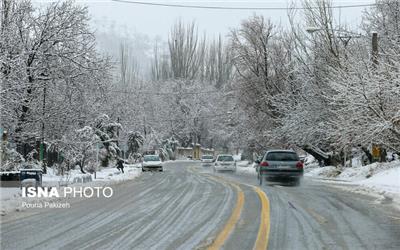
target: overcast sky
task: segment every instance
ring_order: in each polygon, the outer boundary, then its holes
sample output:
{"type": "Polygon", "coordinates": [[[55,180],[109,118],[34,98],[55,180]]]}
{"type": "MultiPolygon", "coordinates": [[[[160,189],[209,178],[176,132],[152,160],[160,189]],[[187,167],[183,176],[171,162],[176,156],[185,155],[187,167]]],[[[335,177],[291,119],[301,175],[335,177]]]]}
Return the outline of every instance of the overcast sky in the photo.
{"type": "MultiPolygon", "coordinates": [[[[219,33],[226,34],[230,28],[239,26],[241,20],[246,18],[254,13],[261,14],[269,18],[276,23],[287,24],[286,10],[225,10],[197,9],[141,5],[117,2],[110,0],[80,0],[88,5],[90,13],[94,22],[99,26],[106,24],[114,23],[116,27],[126,27],[127,30],[148,35],[150,38],[159,37],[166,40],[170,28],[176,20],[181,19],[188,22],[194,20],[196,21],[200,32],[206,31],[208,36],[216,35],[219,33]]],[[[217,0],[213,1],[207,0],[167,1],[165,0],[147,0],[147,2],[195,5],[220,6],[241,7],[288,7],[288,1],[270,0],[254,0],[248,1],[230,0],[217,0]]],[[[334,9],[335,15],[341,17],[341,22],[346,22],[350,25],[352,29],[356,29],[361,19],[361,14],[364,7],[356,7],[358,8],[334,9]]],[[[333,5],[345,5],[373,3],[373,0],[332,0],[333,5]]],[[[296,4],[301,7],[301,0],[296,0],[296,4]]]]}

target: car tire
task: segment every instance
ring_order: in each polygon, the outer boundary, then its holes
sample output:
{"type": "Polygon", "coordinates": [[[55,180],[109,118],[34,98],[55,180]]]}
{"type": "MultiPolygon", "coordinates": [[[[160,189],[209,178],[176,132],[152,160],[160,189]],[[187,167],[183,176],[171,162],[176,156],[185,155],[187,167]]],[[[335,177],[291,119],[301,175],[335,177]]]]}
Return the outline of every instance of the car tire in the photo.
{"type": "Polygon", "coordinates": [[[293,186],[300,186],[301,183],[300,178],[295,179],[292,183],[293,183],[293,186]]]}
{"type": "Polygon", "coordinates": [[[261,175],[258,176],[259,178],[258,177],[259,181],[259,185],[261,186],[263,181],[263,177],[261,175]]]}

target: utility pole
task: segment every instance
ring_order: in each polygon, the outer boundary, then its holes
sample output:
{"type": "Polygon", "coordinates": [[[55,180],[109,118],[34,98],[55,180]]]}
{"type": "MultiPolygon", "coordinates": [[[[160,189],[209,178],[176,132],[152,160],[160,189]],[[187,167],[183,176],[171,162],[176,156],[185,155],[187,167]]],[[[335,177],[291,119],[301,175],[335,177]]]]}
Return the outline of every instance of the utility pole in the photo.
{"type": "MultiPolygon", "coordinates": [[[[119,148],[119,132],[120,128],[118,125],[117,130],[117,139],[116,143],[119,148]]],[[[118,115],[117,119],[117,123],[120,124],[120,118],[118,115]]],[[[121,157],[121,153],[119,150],[119,155],[117,155],[121,157]]]]}
{"type": "Polygon", "coordinates": [[[144,116],[143,121],[143,127],[145,139],[147,137],[146,122],[146,116],[144,116]]]}
{"type": "MultiPolygon", "coordinates": [[[[372,52],[371,57],[373,65],[373,68],[376,69],[378,64],[378,36],[377,32],[373,32],[372,35],[372,52]]],[[[375,158],[375,159],[379,158],[379,161],[383,162],[382,161],[382,157],[383,147],[381,146],[377,146],[377,150],[372,150],[373,155],[375,158]]],[[[374,148],[374,143],[373,146],[374,148]]]]}
{"type": "Polygon", "coordinates": [[[377,32],[373,32],[372,35],[372,59],[373,65],[376,69],[376,67],[378,63],[378,36],[377,32]]]}
{"type": "Polygon", "coordinates": [[[194,126],[192,127],[194,127],[193,132],[193,160],[196,159],[197,155],[197,147],[196,143],[197,145],[197,140],[196,125],[196,118],[194,118],[193,122],[194,126]]]}
{"type": "Polygon", "coordinates": [[[43,89],[43,96],[42,111],[42,115],[41,134],[40,151],[39,156],[41,163],[42,161],[43,167],[43,171],[46,175],[47,171],[47,169],[44,163],[44,142],[45,124],[45,113],[46,97],[46,93],[47,91],[46,84],[43,89]]]}
{"type": "MultiPolygon", "coordinates": [[[[119,126],[117,129],[117,136],[119,139],[119,126]]],[[[120,118],[118,115],[117,120],[118,125],[120,122],[120,118]]],[[[118,142],[117,143],[118,145],[118,142]]]]}

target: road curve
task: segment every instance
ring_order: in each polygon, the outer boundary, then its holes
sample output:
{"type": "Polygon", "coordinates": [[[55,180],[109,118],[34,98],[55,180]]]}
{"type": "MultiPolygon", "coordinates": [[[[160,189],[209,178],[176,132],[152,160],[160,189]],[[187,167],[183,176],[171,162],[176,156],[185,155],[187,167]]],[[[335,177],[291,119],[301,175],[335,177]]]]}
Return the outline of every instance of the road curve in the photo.
{"type": "MultiPolygon", "coordinates": [[[[152,173],[146,172],[134,180],[114,186],[114,195],[108,199],[87,199],[71,203],[71,208],[65,209],[38,209],[29,215],[15,219],[3,219],[1,223],[1,249],[177,249],[204,249],[212,245],[219,233],[224,230],[229,219],[234,211],[238,198],[238,191],[233,185],[193,170],[190,162],[177,162],[166,164],[164,173],[152,173]]],[[[251,233],[240,239],[248,239],[243,242],[226,241],[226,237],[221,243],[227,249],[234,249],[239,246],[244,246],[240,249],[251,249],[257,235],[258,225],[254,225],[254,221],[259,221],[259,203],[253,201],[252,204],[245,204],[238,214],[238,218],[232,223],[234,230],[228,231],[228,236],[242,234],[244,230],[251,233]]],[[[251,193],[246,200],[258,199],[256,193],[247,187],[243,187],[244,194],[251,193]]]]}
{"type": "MultiPolygon", "coordinates": [[[[326,182],[314,181],[308,178],[304,178],[300,187],[292,186],[284,182],[269,182],[260,187],[270,200],[270,227],[268,249],[346,249],[353,250],[370,249],[379,250],[400,249],[400,211],[391,204],[380,204],[376,202],[376,198],[346,191],[326,182]]],[[[227,172],[216,174],[240,183],[258,186],[256,176],[244,173],[231,173],[227,172]]]]}
{"type": "Polygon", "coordinates": [[[94,199],[74,201],[69,209],[31,211],[25,216],[1,218],[1,249],[203,249],[214,248],[241,250],[262,249],[268,245],[268,249],[385,249],[400,249],[400,228],[399,211],[389,204],[378,204],[370,197],[343,191],[329,184],[315,181],[305,178],[301,186],[297,187],[278,182],[268,184],[258,187],[256,176],[243,173],[213,173],[210,168],[203,168],[197,163],[187,161],[168,163],[164,173],[145,173],[134,180],[114,186],[114,196],[109,199],[94,199]]]}

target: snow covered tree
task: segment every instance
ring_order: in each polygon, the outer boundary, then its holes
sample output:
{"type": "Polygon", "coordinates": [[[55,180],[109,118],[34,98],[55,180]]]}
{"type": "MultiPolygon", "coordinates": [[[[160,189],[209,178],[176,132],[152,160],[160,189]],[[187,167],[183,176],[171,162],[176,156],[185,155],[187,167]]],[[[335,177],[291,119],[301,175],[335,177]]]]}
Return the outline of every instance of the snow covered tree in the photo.
{"type": "Polygon", "coordinates": [[[127,152],[129,155],[138,153],[140,148],[144,143],[145,138],[137,131],[130,131],[128,134],[128,142],[127,140],[128,148],[128,152],[127,152]]]}
{"type": "Polygon", "coordinates": [[[93,110],[105,100],[104,95],[108,78],[108,60],[99,56],[95,48],[95,38],[89,27],[89,19],[87,8],[69,1],[55,2],[41,7],[34,5],[29,1],[15,1],[3,0],[2,7],[0,45],[1,77],[1,117],[4,127],[10,131],[10,139],[16,142],[18,151],[25,155],[31,150],[26,144],[35,144],[38,137],[42,141],[60,139],[66,131],[71,131],[92,118],[93,110]]]}
{"type": "Polygon", "coordinates": [[[7,131],[3,131],[0,147],[0,171],[17,171],[21,163],[25,162],[25,160],[22,156],[22,155],[18,153],[15,149],[10,149],[9,146],[8,137],[7,139],[8,134],[7,131]]]}
{"type": "Polygon", "coordinates": [[[108,168],[110,160],[118,158],[120,155],[120,149],[118,145],[118,140],[117,136],[118,132],[121,128],[121,124],[113,121],[106,115],[104,114],[97,117],[94,122],[93,126],[94,132],[98,137],[103,147],[101,154],[101,165],[108,168]]]}
{"type": "Polygon", "coordinates": [[[78,129],[67,135],[63,137],[63,139],[57,142],[57,146],[60,150],[63,155],[65,163],[68,167],[66,168],[72,168],[78,165],[82,173],[85,173],[85,168],[88,162],[92,161],[92,162],[96,161],[96,148],[98,143],[100,143],[100,139],[95,133],[92,127],[86,125],[84,128],[78,129]]]}

